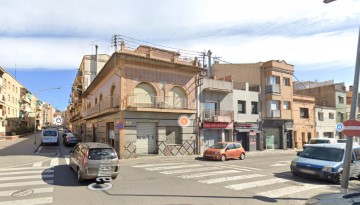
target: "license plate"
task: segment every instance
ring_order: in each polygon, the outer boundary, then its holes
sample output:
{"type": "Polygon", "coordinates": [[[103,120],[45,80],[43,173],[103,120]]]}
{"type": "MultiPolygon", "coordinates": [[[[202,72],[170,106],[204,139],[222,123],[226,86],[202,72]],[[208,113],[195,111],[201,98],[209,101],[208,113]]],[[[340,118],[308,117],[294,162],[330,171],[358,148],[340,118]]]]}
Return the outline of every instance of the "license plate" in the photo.
{"type": "Polygon", "coordinates": [[[298,170],[303,173],[310,174],[316,174],[316,172],[312,170],[302,169],[298,170]]]}

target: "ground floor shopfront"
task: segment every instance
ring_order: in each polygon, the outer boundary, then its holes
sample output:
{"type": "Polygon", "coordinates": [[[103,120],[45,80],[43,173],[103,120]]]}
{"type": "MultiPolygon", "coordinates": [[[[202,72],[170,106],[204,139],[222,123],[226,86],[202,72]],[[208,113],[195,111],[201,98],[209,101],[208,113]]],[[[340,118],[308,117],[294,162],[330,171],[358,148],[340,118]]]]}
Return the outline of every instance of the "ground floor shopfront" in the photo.
{"type": "Polygon", "coordinates": [[[209,147],[213,145],[218,142],[227,141],[233,141],[233,123],[225,122],[203,122],[201,123],[200,132],[200,140],[199,144],[200,148],[200,154],[201,154],[209,147]]]}
{"type": "Polygon", "coordinates": [[[285,149],[292,148],[294,147],[293,130],[293,124],[292,120],[263,120],[262,126],[263,134],[263,148],[266,149],[285,149]]]}

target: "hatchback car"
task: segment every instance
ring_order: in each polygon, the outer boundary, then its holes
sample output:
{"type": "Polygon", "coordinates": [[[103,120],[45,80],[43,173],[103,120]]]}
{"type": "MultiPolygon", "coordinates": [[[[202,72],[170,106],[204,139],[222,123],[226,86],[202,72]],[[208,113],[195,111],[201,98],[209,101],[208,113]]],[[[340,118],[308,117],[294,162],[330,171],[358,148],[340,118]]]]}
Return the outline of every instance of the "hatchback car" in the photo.
{"type": "Polygon", "coordinates": [[[70,151],[69,165],[77,174],[77,178],[78,182],[82,182],[87,179],[95,179],[99,177],[110,177],[113,179],[117,178],[119,171],[119,160],[117,155],[115,151],[112,147],[108,145],[103,143],[91,142],[87,142],[83,143],[79,143],[75,145],[74,149],[70,151]]]}
{"type": "Polygon", "coordinates": [[[241,160],[245,159],[245,151],[241,144],[237,142],[219,142],[215,144],[214,144],[204,151],[203,156],[203,158],[208,159],[212,159],[224,161],[231,158],[238,158],[241,160]]]}
{"type": "Polygon", "coordinates": [[[64,146],[73,146],[80,142],[81,140],[76,134],[72,133],[67,133],[63,138],[63,142],[64,146]]]}

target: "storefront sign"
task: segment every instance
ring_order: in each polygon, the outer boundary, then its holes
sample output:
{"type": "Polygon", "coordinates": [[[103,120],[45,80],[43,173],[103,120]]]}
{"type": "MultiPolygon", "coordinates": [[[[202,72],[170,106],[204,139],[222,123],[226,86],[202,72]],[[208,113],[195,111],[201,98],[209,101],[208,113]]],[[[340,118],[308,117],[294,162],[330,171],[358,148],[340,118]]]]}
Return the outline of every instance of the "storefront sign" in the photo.
{"type": "Polygon", "coordinates": [[[204,122],[203,124],[203,128],[218,129],[232,129],[232,123],[220,122],[204,122]]]}

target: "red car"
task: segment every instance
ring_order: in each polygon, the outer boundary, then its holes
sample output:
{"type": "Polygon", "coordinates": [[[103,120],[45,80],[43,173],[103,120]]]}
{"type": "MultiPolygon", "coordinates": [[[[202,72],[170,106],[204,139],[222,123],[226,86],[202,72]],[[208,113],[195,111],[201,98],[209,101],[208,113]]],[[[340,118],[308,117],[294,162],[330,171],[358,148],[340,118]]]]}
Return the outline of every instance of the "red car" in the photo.
{"type": "Polygon", "coordinates": [[[237,158],[241,160],[245,159],[245,151],[241,144],[237,142],[219,142],[215,144],[214,144],[204,151],[203,156],[203,158],[208,159],[212,159],[224,161],[231,158],[237,158]]]}

